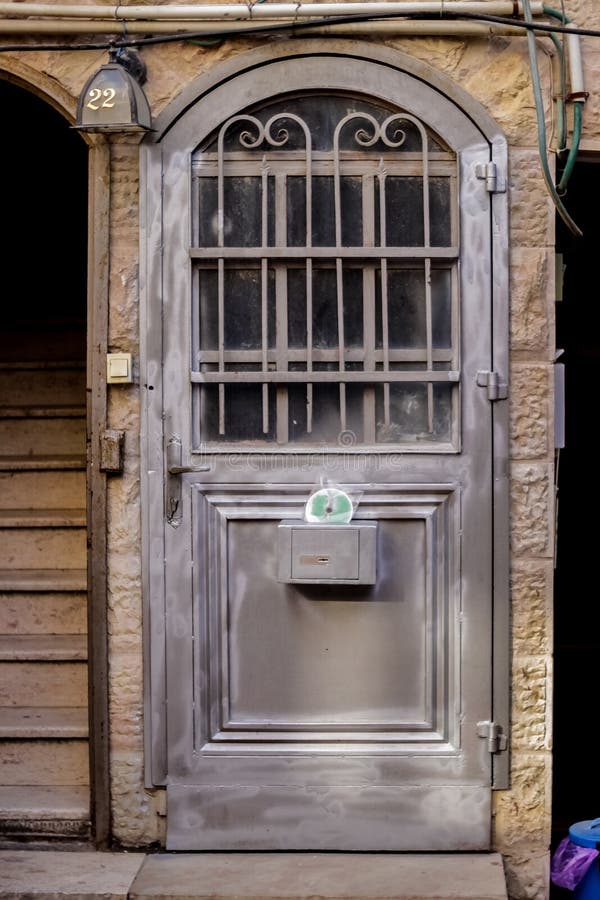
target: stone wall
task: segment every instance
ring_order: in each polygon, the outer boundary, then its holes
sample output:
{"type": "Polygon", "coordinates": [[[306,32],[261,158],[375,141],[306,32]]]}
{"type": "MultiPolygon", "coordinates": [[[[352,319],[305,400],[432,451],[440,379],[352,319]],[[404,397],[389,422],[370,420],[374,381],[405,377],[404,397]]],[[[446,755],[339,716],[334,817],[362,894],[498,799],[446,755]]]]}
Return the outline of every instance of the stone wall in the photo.
{"type": "MultiPolygon", "coordinates": [[[[467,38],[463,39],[391,39],[385,42],[445,73],[483,105],[503,129],[509,142],[511,314],[511,501],[512,691],[512,787],[495,794],[494,845],[504,856],[512,900],[547,897],[551,786],[551,737],[553,493],[552,391],[554,275],[554,209],[542,181],[537,148],[537,133],[525,38],[467,38]]],[[[140,392],[136,384],[113,387],[109,392],[109,427],[126,430],[124,475],[110,479],[108,497],[111,766],[114,835],[124,847],[138,847],[162,841],[164,819],[161,793],[144,788],[143,753],[143,694],[139,423],[140,392]]],[[[139,362],[138,281],[138,140],[117,137],[111,141],[111,197],[109,350],[128,352],[139,362]]],[[[198,74],[252,46],[249,42],[226,41],[216,48],[188,44],[160,45],[143,51],[148,67],[147,93],[155,116],[198,74]]],[[[3,53],[0,66],[51,96],[71,114],[84,80],[106,59],[104,52],[74,53],[3,53]]],[[[549,41],[541,39],[539,57],[551,136],[554,111],[549,100],[554,89],[549,41]]],[[[600,29],[600,12],[593,0],[567,0],[568,11],[579,24],[600,29]]],[[[600,141],[600,93],[594,94],[586,108],[584,139],[600,141]]],[[[600,51],[591,39],[581,41],[589,89],[593,89],[600,66],[600,51]]]]}

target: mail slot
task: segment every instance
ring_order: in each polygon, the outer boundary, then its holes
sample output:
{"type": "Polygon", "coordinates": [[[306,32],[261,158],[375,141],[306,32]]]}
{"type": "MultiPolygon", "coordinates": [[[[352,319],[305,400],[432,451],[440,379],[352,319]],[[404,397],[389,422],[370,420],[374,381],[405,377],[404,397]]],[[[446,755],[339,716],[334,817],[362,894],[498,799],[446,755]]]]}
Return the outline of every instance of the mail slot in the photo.
{"type": "Polygon", "coordinates": [[[278,581],[286,583],[325,584],[374,584],[376,579],[376,542],[377,522],[355,520],[348,524],[339,525],[329,524],[324,525],[309,523],[299,520],[284,520],[278,526],[278,554],[279,558],[278,581]]]}

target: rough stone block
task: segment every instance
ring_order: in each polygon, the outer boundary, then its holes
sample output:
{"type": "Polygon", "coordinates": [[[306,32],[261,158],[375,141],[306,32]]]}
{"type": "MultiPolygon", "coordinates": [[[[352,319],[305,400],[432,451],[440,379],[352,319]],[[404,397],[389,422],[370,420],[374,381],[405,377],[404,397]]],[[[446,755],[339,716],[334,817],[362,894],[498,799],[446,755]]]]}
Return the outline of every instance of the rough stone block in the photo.
{"type": "Polygon", "coordinates": [[[516,659],[513,665],[512,679],[512,705],[511,744],[514,749],[527,751],[544,749],[548,746],[547,723],[548,714],[547,703],[547,669],[545,661],[539,658],[532,659],[516,659]]]}
{"type": "Polygon", "coordinates": [[[511,350],[534,354],[543,358],[550,352],[549,343],[551,332],[554,274],[554,267],[553,255],[548,251],[514,245],[511,254],[510,289],[511,301],[510,319],[511,331],[511,350]]]}
{"type": "Polygon", "coordinates": [[[512,645],[515,658],[540,654],[550,655],[552,648],[552,622],[551,618],[553,602],[552,587],[552,563],[517,564],[511,572],[512,621],[512,645]]]}
{"type": "Polygon", "coordinates": [[[533,248],[549,246],[553,244],[556,210],[544,182],[538,150],[534,147],[522,149],[511,147],[509,154],[510,227],[511,246],[521,248],[533,248]]]}
{"type": "Polygon", "coordinates": [[[540,849],[546,849],[549,842],[551,819],[551,786],[552,756],[547,750],[537,753],[524,753],[516,751],[512,754],[511,765],[511,790],[495,792],[493,796],[495,816],[493,846],[502,853],[511,848],[524,844],[536,846],[540,849]]]}
{"type": "Polygon", "coordinates": [[[516,556],[542,556],[551,557],[553,553],[553,518],[554,502],[551,466],[539,464],[513,463],[511,467],[511,503],[510,507],[511,525],[511,547],[516,556]]]}
{"type": "Polygon", "coordinates": [[[112,807],[114,837],[125,847],[139,848],[153,844],[160,839],[163,831],[163,824],[159,813],[161,805],[159,792],[147,791],[143,783],[143,758],[141,752],[125,752],[111,753],[112,807]]]}
{"type": "Polygon", "coordinates": [[[531,459],[547,457],[550,445],[549,434],[552,423],[550,400],[551,367],[542,365],[529,365],[517,364],[512,367],[510,381],[510,436],[511,442],[510,453],[511,459],[531,459]]]}

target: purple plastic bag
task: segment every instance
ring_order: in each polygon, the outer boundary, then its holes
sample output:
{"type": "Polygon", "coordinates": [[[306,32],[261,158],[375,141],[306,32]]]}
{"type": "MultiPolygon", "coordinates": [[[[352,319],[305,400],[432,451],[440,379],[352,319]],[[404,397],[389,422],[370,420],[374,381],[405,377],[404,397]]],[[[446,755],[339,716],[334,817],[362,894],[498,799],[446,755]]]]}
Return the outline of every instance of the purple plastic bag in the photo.
{"type": "Polygon", "coordinates": [[[551,882],[557,886],[573,890],[583,878],[592,862],[598,857],[599,851],[593,848],[579,846],[566,837],[560,842],[551,859],[551,882]]]}

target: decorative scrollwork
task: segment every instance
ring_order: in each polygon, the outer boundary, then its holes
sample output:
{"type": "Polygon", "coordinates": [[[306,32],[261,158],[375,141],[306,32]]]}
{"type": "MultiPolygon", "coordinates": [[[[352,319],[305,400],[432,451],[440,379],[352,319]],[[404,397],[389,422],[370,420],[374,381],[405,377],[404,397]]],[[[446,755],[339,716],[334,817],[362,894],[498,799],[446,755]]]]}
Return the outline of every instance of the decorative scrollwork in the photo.
{"type": "Polygon", "coordinates": [[[350,122],[358,119],[368,122],[368,127],[359,127],[354,134],[354,139],[357,144],[364,148],[372,147],[380,141],[388,147],[394,149],[401,147],[406,141],[407,134],[405,128],[395,127],[402,123],[412,122],[420,132],[423,152],[426,146],[426,135],[422,125],[418,120],[407,114],[393,114],[380,123],[371,114],[364,112],[349,113],[338,123],[334,136],[334,149],[338,151],[342,129],[350,122]]]}
{"type": "Polygon", "coordinates": [[[264,124],[255,117],[249,114],[236,116],[226,122],[219,135],[219,142],[222,150],[226,134],[235,123],[244,123],[248,126],[239,133],[238,140],[240,145],[246,149],[255,149],[265,143],[273,147],[284,147],[290,139],[290,133],[287,127],[276,128],[276,123],[283,120],[296,122],[303,131],[307,150],[310,146],[310,132],[305,122],[299,117],[294,114],[285,112],[274,115],[264,124]]]}

